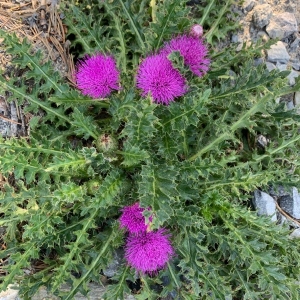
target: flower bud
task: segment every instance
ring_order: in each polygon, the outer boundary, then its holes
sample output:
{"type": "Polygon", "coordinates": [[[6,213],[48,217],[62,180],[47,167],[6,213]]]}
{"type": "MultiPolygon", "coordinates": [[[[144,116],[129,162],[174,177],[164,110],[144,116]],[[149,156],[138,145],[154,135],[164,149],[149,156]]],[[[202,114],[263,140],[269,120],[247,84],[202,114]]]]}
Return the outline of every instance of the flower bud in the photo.
{"type": "Polygon", "coordinates": [[[199,38],[203,35],[203,27],[201,25],[197,24],[196,24],[192,26],[190,31],[190,35],[194,37],[199,38]]]}
{"type": "Polygon", "coordinates": [[[97,150],[102,153],[106,153],[114,154],[111,152],[113,152],[118,149],[118,145],[117,140],[112,136],[107,134],[103,134],[99,136],[95,143],[96,145],[97,150]]]}
{"type": "Polygon", "coordinates": [[[87,194],[90,195],[94,195],[97,190],[98,190],[102,183],[102,181],[97,179],[93,179],[87,182],[87,194]]]}

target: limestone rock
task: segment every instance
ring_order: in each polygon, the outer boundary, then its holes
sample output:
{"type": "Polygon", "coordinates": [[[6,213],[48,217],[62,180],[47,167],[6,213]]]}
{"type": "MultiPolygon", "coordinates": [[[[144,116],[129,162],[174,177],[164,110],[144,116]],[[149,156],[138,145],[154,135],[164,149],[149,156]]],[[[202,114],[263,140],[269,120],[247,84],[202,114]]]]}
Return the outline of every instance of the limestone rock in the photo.
{"type": "Polygon", "coordinates": [[[269,72],[275,69],[276,69],[276,68],[275,64],[268,62],[266,62],[266,66],[269,72]]]}
{"type": "Polygon", "coordinates": [[[272,10],[270,5],[268,4],[264,4],[260,5],[257,5],[254,9],[253,15],[253,19],[254,25],[258,28],[262,28],[269,24],[271,16],[272,16],[272,10]]]}
{"type": "Polygon", "coordinates": [[[288,78],[289,84],[290,85],[292,86],[295,85],[295,81],[296,83],[295,79],[299,76],[299,72],[292,70],[290,74],[289,74],[287,78],[288,78]]]}
{"type": "Polygon", "coordinates": [[[294,40],[289,46],[291,51],[295,51],[293,52],[297,51],[298,46],[299,48],[300,42],[300,33],[299,35],[296,31],[294,34],[294,40]]]}
{"type": "Polygon", "coordinates": [[[300,62],[296,62],[292,63],[292,65],[293,69],[298,70],[300,70],[300,62]]]}
{"type": "Polygon", "coordinates": [[[298,228],[294,230],[290,235],[291,238],[298,238],[299,240],[300,236],[300,228],[298,228]]]}
{"type": "Polygon", "coordinates": [[[267,50],[267,57],[269,62],[279,63],[283,63],[284,64],[288,62],[290,58],[290,55],[289,55],[285,46],[283,42],[279,41],[277,43],[271,46],[269,50],[267,50]]]}
{"type": "Polygon", "coordinates": [[[245,13],[247,13],[252,10],[255,4],[255,1],[253,0],[245,0],[243,3],[242,7],[242,11],[245,13]]]}
{"type": "Polygon", "coordinates": [[[7,289],[5,291],[1,291],[0,294],[0,300],[14,300],[18,299],[18,290],[12,288],[13,286],[14,285],[9,285],[7,289]]]}
{"type": "Polygon", "coordinates": [[[300,219],[300,197],[297,188],[294,187],[293,186],[291,195],[280,197],[280,206],[282,209],[293,217],[297,219],[300,219]]]}
{"type": "Polygon", "coordinates": [[[287,110],[291,110],[295,108],[293,101],[288,101],[287,100],[286,105],[287,110]]]}
{"type": "Polygon", "coordinates": [[[253,203],[257,211],[258,215],[265,215],[272,216],[271,219],[273,222],[277,221],[276,208],[275,200],[269,195],[266,193],[259,190],[257,190],[254,192],[254,196],[253,203]]]}
{"type": "Polygon", "coordinates": [[[266,30],[269,36],[274,39],[277,38],[281,39],[285,38],[298,31],[298,28],[296,19],[294,13],[285,12],[278,14],[274,14],[271,18],[266,30]]]}
{"type": "Polygon", "coordinates": [[[255,59],[254,60],[253,65],[256,66],[262,65],[264,62],[263,58],[257,58],[255,59]]]}
{"type": "Polygon", "coordinates": [[[287,64],[283,64],[277,63],[276,66],[279,71],[286,71],[287,69],[287,64]]]}
{"type": "Polygon", "coordinates": [[[296,91],[298,92],[295,92],[294,99],[294,104],[295,106],[299,106],[300,108],[300,91],[296,91]]]}
{"type": "Polygon", "coordinates": [[[269,40],[270,38],[269,37],[264,31],[260,31],[257,33],[257,37],[259,38],[264,42],[270,41],[269,40]]]}
{"type": "Polygon", "coordinates": [[[103,274],[108,277],[112,277],[116,274],[120,267],[123,261],[124,257],[124,250],[120,248],[116,250],[113,256],[113,260],[112,261],[109,265],[104,271],[103,269],[103,274]]]}

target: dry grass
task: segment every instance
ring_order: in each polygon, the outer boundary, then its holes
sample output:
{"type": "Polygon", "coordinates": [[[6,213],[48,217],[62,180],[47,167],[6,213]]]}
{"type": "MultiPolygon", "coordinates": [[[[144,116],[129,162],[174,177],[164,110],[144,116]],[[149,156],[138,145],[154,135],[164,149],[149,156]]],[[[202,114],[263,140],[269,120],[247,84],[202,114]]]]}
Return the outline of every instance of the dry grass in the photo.
{"type": "MultiPolygon", "coordinates": [[[[14,3],[10,0],[0,1],[0,29],[15,33],[20,40],[27,39],[31,44],[35,51],[41,50],[44,55],[44,59],[52,61],[54,68],[74,86],[73,78],[74,70],[73,56],[69,54],[69,42],[66,38],[66,28],[60,16],[60,10],[59,5],[54,5],[52,1],[48,0],[32,0],[31,2],[18,4],[14,3]]],[[[31,119],[24,115],[21,108],[16,105],[18,116],[18,120],[13,119],[10,113],[4,115],[0,114],[0,120],[13,124],[21,125],[20,135],[29,135],[28,121],[31,119]]],[[[6,53],[4,48],[1,45],[2,40],[0,39],[0,67],[4,73],[9,68],[12,57],[6,53]]],[[[6,103],[8,108],[8,103],[6,103]]]]}
{"type": "MultiPolygon", "coordinates": [[[[59,6],[57,5],[53,5],[51,1],[41,0],[32,0],[31,2],[22,4],[15,4],[8,0],[6,1],[0,1],[0,28],[15,33],[21,40],[25,38],[29,40],[33,44],[35,48],[42,50],[45,56],[45,59],[50,60],[53,62],[55,68],[72,83],[72,76],[74,69],[73,57],[69,53],[69,45],[66,39],[66,29],[60,17],[59,6]],[[29,19],[33,20],[28,24],[29,19]]],[[[10,58],[4,51],[0,49],[0,61],[2,68],[8,64],[9,64],[10,58]]]]}

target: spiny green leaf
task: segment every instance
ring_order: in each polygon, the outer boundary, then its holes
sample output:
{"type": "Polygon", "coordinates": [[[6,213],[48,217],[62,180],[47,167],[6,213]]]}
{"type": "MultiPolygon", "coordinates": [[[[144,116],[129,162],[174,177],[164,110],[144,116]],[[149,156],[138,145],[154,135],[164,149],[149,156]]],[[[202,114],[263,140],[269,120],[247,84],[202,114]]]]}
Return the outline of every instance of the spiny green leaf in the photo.
{"type": "Polygon", "coordinates": [[[127,142],[125,149],[119,154],[122,154],[124,159],[122,163],[124,165],[128,167],[130,167],[138,164],[142,161],[144,161],[149,158],[149,155],[147,151],[146,150],[142,150],[135,146],[128,145],[128,143],[127,142]]]}
{"type": "Polygon", "coordinates": [[[74,45],[79,44],[83,47],[83,54],[93,54],[97,51],[104,53],[109,49],[109,41],[106,37],[107,33],[105,26],[102,26],[103,18],[102,14],[98,14],[98,18],[96,19],[91,15],[87,16],[78,8],[74,5],[67,5],[70,7],[66,11],[69,16],[65,21],[68,28],[69,34],[74,34],[76,38],[74,44],[74,45]]]}

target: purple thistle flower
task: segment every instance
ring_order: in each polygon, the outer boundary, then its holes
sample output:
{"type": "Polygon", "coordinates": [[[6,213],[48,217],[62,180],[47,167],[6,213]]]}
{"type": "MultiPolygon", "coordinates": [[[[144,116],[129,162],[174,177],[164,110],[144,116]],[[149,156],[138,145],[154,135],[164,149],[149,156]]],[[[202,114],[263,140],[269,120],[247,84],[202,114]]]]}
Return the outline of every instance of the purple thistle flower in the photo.
{"type": "Polygon", "coordinates": [[[154,102],[168,105],[170,102],[174,101],[174,98],[181,96],[185,94],[187,90],[184,77],[179,73],[179,71],[173,68],[172,64],[165,55],[153,55],[144,59],[140,65],[137,75],[137,87],[142,90],[142,96],[145,97],[149,92],[152,97],[154,102]]]}
{"type": "MultiPolygon", "coordinates": [[[[121,228],[125,228],[131,233],[135,233],[146,232],[148,227],[146,223],[145,222],[145,218],[142,214],[144,210],[145,209],[140,207],[138,202],[134,204],[133,205],[124,207],[122,210],[122,214],[119,221],[120,221],[120,226],[121,228]]],[[[151,223],[152,219],[150,216],[150,221],[151,223]]],[[[147,209],[150,210],[150,208],[147,209]]]]}
{"type": "Polygon", "coordinates": [[[87,56],[77,64],[75,76],[78,89],[80,89],[83,95],[87,95],[95,99],[107,97],[113,90],[119,90],[119,72],[116,66],[116,63],[113,57],[101,54],[97,54],[93,56],[87,56]]]}
{"type": "Polygon", "coordinates": [[[172,40],[163,47],[161,53],[167,56],[174,51],[179,51],[184,60],[184,62],[190,69],[194,74],[200,77],[205,75],[209,68],[210,60],[206,56],[208,52],[207,48],[204,44],[202,40],[197,37],[190,36],[184,35],[180,35],[172,40]]]}
{"type": "Polygon", "coordinates": [[[156,232],[152,231],[148,232],[137,235],[129,235],[125,248],[125,257],[129,265],[139,271],[145,274],[145,273],[152,274],[165,267],[166,264],[169,260],[174,254],[173,248],[169,240],[170,236],[166,232],[164,229],[160,229],[156,232]]]}

